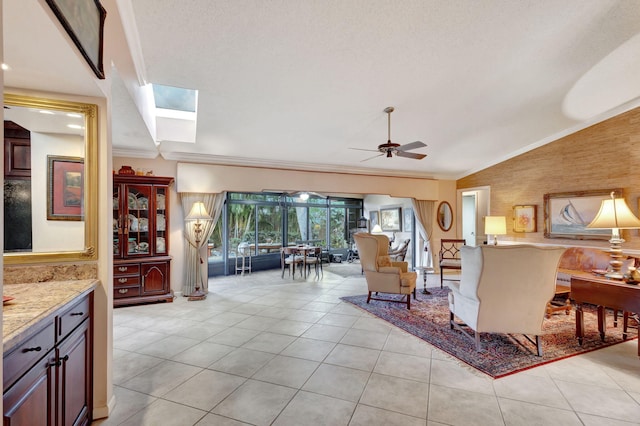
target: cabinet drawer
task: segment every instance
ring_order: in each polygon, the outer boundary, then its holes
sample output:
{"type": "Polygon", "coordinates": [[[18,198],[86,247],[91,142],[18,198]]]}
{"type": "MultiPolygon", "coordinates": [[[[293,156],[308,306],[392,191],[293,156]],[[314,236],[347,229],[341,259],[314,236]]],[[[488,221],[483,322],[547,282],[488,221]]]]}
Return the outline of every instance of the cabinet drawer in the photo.
{"type": "Polygon", "coordinates": [[[140,277],[138,276],[130,276],[126,277],[114,277],[114,287],[132,286],[141,284],[140,283],[140,277]]]}
{"type": "Polygon", "coordinates": [[[140,286],[129,286],[125,287],[122,287],[114,288],[113,292],[114,298],[115,299],[132,297],[136,296],[140,296],[140,286]]]}
{"type": "Polygon", "coordinates": [[[59,315],[57,319],[57,324],[58,328],[56,334],[56,340],[58,341],[64,338],[86,319],[90,316],[91,303],[91,299],[88,295],[59,315]]]}
{"type": "Polygon", "coordinates": [[[20,377],[41,358],[47,354],[54,346],[55,340],[55,330],[53,322],[26,340],[12,351],[4,356],[3,361],[3,369],[4,373],[3,382],[3,388],[6,389],[20,377]]]}
{"type": "Polygon", "coordinates": [[[140,271],[140,265],[138,264],[123,264],[119,265],[114,265],[113,270],[113,272],[114,276],[127,275],[139,275],[140,271]]]}

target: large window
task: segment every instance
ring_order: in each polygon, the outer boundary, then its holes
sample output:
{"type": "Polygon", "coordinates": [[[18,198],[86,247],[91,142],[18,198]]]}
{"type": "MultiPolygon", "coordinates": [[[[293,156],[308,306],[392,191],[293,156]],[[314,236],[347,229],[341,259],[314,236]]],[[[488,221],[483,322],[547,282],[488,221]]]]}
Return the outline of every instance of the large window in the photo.
{"type": "Polygon", "coordinates": [[[282,245],[293,245],[303,241],[334,251],[347,251],[352,243],[352,234],[356,227],[357,220],[362,214],[362,199],[326,198],[311,196],[307,201],[285,194],[241,193],[228,193],[223,212],[209,241],[209,263],[234,261],[238,247],[249,247],[252,255],[266,259],[260,264],[279,268],[279,252],[282,245]]]}

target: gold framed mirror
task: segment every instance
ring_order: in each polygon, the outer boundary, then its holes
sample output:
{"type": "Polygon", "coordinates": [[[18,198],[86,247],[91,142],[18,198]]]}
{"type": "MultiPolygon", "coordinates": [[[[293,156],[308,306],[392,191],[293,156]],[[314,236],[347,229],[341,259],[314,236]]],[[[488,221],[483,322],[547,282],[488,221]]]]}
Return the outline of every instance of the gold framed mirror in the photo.
{"type": "Polygon", "coordinates": [[[4,264],[19,264],[97,260],[98,222],[97,180],[98,176],[98,128],[97,105],[4,93],[5,147],[5,179],[4,192],[5,216],[4,227],[5,241],[4,264]],[[11,213],[16,199],[29,201],[13,214],[22,221],[12,220],[11,213]],[[20,239],[8,240],[21,233],[20,239]],[[30,226],[28,233],[23,229],[30,226]]]}
{"type": "Polygon", "coordinates": [[[439,205],[437,209],[437,222],[442,231],[446,232],[450,230],[452,226],[453,220],[453,214],[452,209],[450,205],[447,201],[442,201],[439,205]]]}

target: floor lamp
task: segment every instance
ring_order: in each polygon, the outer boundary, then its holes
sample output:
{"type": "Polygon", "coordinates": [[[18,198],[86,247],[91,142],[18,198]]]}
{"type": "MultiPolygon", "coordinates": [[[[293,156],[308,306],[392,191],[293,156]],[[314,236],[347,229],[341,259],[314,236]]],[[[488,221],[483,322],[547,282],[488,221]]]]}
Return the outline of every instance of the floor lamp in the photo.
{"type": "Polygon", "coordinates": [[[185,219],[187,221],[195,221],[194,226],[195,243],[198,260],[196,264],[196,275],[194,292],[188,296],[188,301],[198,300],[202,300],[206,298],[206,294],[201,289],[204,285],[200,269],[200,265],[202,262],[200,255],[200,244],[203,230],[202,229],[202,222],[210,221],[212,218],[207,212],[203,202],[198,201],[193,204],[190,212],[185,219]]]}

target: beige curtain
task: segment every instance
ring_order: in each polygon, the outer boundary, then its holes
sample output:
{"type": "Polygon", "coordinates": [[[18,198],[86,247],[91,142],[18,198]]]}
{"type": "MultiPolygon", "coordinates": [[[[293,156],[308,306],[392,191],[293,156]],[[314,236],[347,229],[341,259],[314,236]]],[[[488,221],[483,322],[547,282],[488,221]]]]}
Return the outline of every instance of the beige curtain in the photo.
{"type": "Polygon", "coordinates": [[[183,217],[187,216],[195,202],[200,201],[204,203],[206,210],[213,219],[213,220],[201,222],[203,231],[200,237],[201,239],[196,246],[196,241],[194,221],[185,221],[184,230],[184,235],[185,239],[188,243],[185,250],[184,264],[183,285],[182,291],[184,296],[188,296],[195,290],[196,282],[201,283],[201,290],[206,293],[208,292],[208,279],[202,277],[207,277],[207,262],[203,261],[202,256],[203,246],[206,250],[208,240],[214,229],[220,215],[226,196],[226,192],[216,194],[194,193],[179,193],[182,205],[183,217]]]}
{"type": "Polygon", "coordinates": [[[420,255],[420,264],[427,267],[433,267],[433,256],[434,254],[431,245],[430,239],[432,234],[433,228],[435,201],[425,200],[420,200],[412,199],[412,203],[416,220],[416,225],[425,242],[428,255],[424,260],[425,252],[423,249],[420,255]]]}

